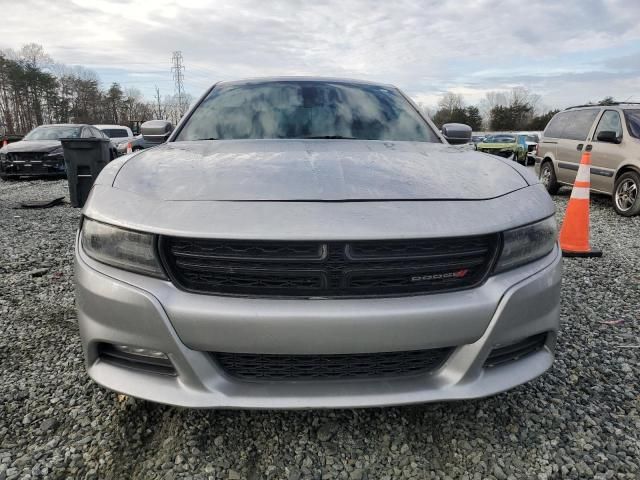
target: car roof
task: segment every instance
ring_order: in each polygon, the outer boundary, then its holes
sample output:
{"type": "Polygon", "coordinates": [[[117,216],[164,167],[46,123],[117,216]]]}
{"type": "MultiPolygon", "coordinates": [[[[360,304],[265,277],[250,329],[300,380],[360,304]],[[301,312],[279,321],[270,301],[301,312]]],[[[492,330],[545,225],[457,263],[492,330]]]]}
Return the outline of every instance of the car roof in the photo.
{"type": "Polygon", "coordinates": [[[40,125],[35,128],[42,127],[46,128],[53,127],[80,127],[89,126],[88,124],[84,124],[66,123],[60,123],[56,124],[46,124],[40,125]]]}
{"type": "Polygon", "coordinates": [[[109,124],[100,124],[96,125],[92,125],[95,127],[99,129],[108,129],[112,128],[129,129],[129,127],[121,125],[109,124]]]}
{"type": "Polygon", "coordinates": [[[237,85],[257,83],[282,82],[315,82],[338,83],[343,83],[369,85],[380,86],[391,88],[396,88],[394,85],[364,80],[345,78],[315,76],[276,76],[272,77],[259,77],[228,81],[222,81],[217,84],[220,85],[237,85]]]}
{"type": "Polygon", "coordinates": [[[573,110],[589,109],[598,108],[610,108],[633,109],[640,109],[640,102],[615,102],[608,105],[590,104],[580,105],[567,107],[564,111],[573,110]]]}

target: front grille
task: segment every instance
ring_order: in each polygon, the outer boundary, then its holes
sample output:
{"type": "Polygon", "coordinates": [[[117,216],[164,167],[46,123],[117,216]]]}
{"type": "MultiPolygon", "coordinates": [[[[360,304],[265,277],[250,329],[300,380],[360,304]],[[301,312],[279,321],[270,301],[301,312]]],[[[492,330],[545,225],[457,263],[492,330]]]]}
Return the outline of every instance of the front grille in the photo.
{"type": "Polygon", "coordinates": [[[58,175],[64,173],[65,168],[63,156],[46,157],[45,153],[37,152],[9,152],[7,156],[6,160],[0,164],[0,171],[7,174],[16,175],[42,175],[53,174],[58,175]]]}
{"type": "Polygon", "coordinates": [[[171,279],[179,288],[196,293],[276,297],[358,297],[417,294],[448,291],[474,287],[485,279],[495,258],[499,243],[498,235],[435,239],[337,242],[211,240],[174,237],[161,237],[159,243],[161,256],[171,279]]]}
{"type": "Polygon", "coordinates": [[[236,353],[212,353],[213,358],[228,375],[242,380],[259,381],[285,381],[330,380],[384,378],[426,374],[433,371],[443,364],[452,350],[451,348],[440,348],[436,349],[380,353],[313,355],[240,354],[236,353]]]}
{"type": "Polygon", "coordinates": [[[45,154],[41,152],[12,152],[7,154],[7,160],[13,162],[17,161],[20,162],[24,161],[25,162],[30,162],[34,161],[38,162],[43,160],[45,154]]]}

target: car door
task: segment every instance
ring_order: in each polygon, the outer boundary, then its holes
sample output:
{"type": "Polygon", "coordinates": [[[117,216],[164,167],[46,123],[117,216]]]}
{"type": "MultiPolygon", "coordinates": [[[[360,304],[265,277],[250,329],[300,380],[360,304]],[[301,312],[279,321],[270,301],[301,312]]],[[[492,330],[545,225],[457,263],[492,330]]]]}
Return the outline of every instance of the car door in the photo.
{"type": "Polygon", "coordinates": [[[561,113],[565,116],[563,123],[561,136],[556,146],[557,174],[558,181],[565,184],[573,184],[579,165],[586,142],[600,109],[596,108],[588,108],[590,109],[569,110],[561,113]]]}
{"type": "Polygon", "coordinates": [[[624,139],[621,115],[618,111],[611,109],[605,109],[599,119],[591,143],[591,186],[593,190],[611,194],[613,190],[614,178],[615,172],[620,164],[624,159],[624,144],[626,139],[624,139]],[[605,131],[615,132],[615,142],[598,140],[598,134],[605,131]]]}
{"type": "MultiPolygon", "coordinates": [[[[562,131],[561,124],[563,121],[563,113],[558,113],[549,121],[542,134],[537,154],[536,165],[536,170],[538,174],[542,160],[546,158],[556,159],[556,149],[558,141],[562,131]]],[[[557,165],[553,164],[556,171],[557,171],[557,165]]]]}

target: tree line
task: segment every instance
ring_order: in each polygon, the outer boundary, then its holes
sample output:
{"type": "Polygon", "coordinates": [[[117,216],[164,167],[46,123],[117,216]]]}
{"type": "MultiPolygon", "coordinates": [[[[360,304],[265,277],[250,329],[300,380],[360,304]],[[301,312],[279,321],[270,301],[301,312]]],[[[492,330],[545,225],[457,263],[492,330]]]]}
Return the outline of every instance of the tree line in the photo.
{"type": "Polygon", "coordinates": [[[507,92],[488,92],[478,106],[466,106],[462,95],[450,92],[443,94],[438,103],[438,108],[430,117],[439,128],[446,123],[464,123],[470,126],[475,131],[489,130],[500,131],[528,130],[533,131],[543,130],[550,119],[558,110],[549,109],[545,111],[539,107],[540,97],[523,87],[517,87],[507,92]]]}
{"type": "MultiPolygon", "coordinates": [[[[540,96],[523,87],[516,87],[506,92],[488,92],[478,106],[466,106],[462,95],[450,92],[443,94],[438,103],[438,107],[434,113],[423,107],[439,129],[446,123],[463,123],[469,125],[475,131],[487,130],[492,131],[542,131],[554,115],[560,111],[556,109],[550,109],[540,106],[540,96]]],[[[610,105],[618,103],[613,97],[608,96],[599,101],[587,103],[591,105],[610,105]]]]}
{"type": "MultiPolygon", "coordinates": [[[[156,118],[168,119],[177,124],[185,105],[179,106],[173,95],[162,96],[156,87],[156,97],[151,101],[146,100],[137,88],[123,88],[119,83],[113,83],[107,88],[102,88],[96,72],[80,67],[71,67],[57,63],[38,44],[27,44],[17,51],[9,50],[0,51],[0,124],[4,125],[8,134],[24,134],[40,124],[63,123],[114,124],[129,125],[156,118]]],[[[187,99],[187,106],[191,99],[187,99]]]]}

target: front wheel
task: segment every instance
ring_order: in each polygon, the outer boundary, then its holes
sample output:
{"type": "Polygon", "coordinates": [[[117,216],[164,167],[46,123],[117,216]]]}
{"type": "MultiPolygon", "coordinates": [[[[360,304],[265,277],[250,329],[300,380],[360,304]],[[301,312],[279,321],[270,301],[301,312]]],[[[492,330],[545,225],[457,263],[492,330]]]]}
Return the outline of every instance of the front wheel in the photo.
{"type": "Polygon", "coordinates": [[[640,174],[634,171],[630,171],[623,174],[616,180],[614,188],[613,203],[614,209],[619,215],[626,216],[633,216],[640,213],[640,197],[639,193],[640,187],[640,174]]]}
{"type": "Polygon", "coordinates": [[[557,178],[551,161],[548,160],[542,163],[539,177],[541,182],[549,193],[553,195],[557,193],[561,185],[557,182],[557,178]]]}

